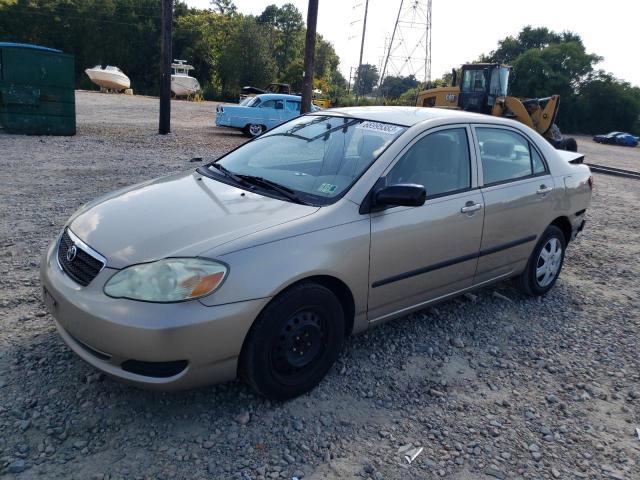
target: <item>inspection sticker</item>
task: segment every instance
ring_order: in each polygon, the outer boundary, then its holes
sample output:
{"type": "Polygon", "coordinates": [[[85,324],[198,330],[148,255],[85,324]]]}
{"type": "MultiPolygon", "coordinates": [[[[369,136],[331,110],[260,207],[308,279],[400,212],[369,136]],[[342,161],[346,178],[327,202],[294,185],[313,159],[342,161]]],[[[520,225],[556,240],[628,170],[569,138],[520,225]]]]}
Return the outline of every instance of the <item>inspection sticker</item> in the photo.
{"type": "Polygon", "coordinates": [[[379,122],[369,121],[364,121],[357,126],[356,129],[360,129],[379,132],[393,135],[397,133],[403,129],[398,126],[379,122]]]}
{"type": "Polygon", "coordinates": [[[328,183],[324,183],[319,186],[318,190],[322,193],[329,194],[334,192],[337,188],[337,186],[333,184],[328,183]]]}

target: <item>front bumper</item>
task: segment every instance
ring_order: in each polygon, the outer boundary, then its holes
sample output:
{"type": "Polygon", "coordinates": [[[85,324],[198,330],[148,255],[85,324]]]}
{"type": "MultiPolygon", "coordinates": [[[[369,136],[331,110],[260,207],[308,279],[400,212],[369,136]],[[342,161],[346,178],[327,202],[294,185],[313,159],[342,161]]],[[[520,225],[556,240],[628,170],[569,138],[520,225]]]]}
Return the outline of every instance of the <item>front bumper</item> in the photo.
{"type": "Polygon", "coordinates": [[[53,242],[45,254],[41,264],[41,278],[46,302],[62,338],[73,351],[88,363],[109,375],[135,385],[162,390],[177,390],[230,380],[236,377],[238,358],[245,338],[254,320],[269,300],[265,298],[209,307],[196,300],[169,304],[162,304],[110,298],[101,291],[105,283],[117,270],[104,268],[88,286],[82,287],[69,278],[59,267],[54,253],[58,242],[53,242]],[[154,370],[150,365],[159,367],[154,370]]]}

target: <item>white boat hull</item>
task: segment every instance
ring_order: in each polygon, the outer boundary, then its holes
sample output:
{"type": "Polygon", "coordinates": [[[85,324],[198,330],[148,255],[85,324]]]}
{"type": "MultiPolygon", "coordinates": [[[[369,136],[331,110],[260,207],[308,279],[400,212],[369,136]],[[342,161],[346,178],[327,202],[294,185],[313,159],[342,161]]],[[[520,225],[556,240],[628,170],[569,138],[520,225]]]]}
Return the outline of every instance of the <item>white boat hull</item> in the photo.
{"type": "Polygon", "coordinates": [[[103,88],[113,90],[124,90],[130,88],[130,80],[127,76],[120,72],[109,71],[98,69],[86,69],[85,72],[92,82],[103,88]]]}
{"type": "Polygon", "coordinates": [[[186,96],[191,95],[197,92],[201,89],[199,82],[196,78],[184,75],[171,75],[171,89],[173,93],[177,96],[186,96]]]}

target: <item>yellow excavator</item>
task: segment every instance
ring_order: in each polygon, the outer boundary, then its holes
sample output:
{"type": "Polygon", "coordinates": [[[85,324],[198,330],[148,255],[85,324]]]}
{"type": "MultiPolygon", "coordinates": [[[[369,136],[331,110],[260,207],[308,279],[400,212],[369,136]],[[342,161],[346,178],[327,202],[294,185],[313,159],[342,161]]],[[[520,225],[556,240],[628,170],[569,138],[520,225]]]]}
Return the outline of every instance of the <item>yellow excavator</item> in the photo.
{"type": "Polygon", "coordinates": [[[501,64],[477,63],[462,65],[459,86],[457,80],[457,70],[452,70],[452,85],[425,90],[419,93],[417,99],[417,106],[456,109],[515,119],[532,128],[542,135],[557,149],[577,151],[577,144],[575,139],[562,136],[555,122],[560,101],[559,94],[543,98],[531,99],[522,99],[508,95],[509,78],[512,68],[501,64]]]}

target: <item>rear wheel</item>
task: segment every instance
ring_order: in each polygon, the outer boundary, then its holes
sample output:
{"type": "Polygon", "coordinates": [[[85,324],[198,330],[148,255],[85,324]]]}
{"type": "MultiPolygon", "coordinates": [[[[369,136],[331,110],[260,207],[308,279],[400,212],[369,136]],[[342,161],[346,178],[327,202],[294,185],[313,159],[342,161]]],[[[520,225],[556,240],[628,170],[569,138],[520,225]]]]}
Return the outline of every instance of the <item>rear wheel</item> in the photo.
{"type": "Polygon", "coordinates": [[[265,127],[263,125],[257,124],[249,124],[244,129],[246,134],[252,137],[256,137],[260,135],[265,131],[265,127]]]}
{"type": "Polygon", "coordinates": [[[538,296],[546,294],[554,285],[560,273],[563,263],[566,244],[566,240],[562,231],[554,225],[549,225],[531,255],[524,271],[516,280],[516,284],[521,291],[526,294],[532,296],[538,296]]]}
{"type": "Polygon", "coordinates": [[[314,283],[305,283],[293,287],[277,297],[265,308],[256,321],[249,334],[242,351],[240,362],[240,374],[255,391],[268,398],[282,400],[295,397],[310,390],[318,384],[329,370],[337,358],[344,338],[345,322],[343,309],[338,299],[329,289],[314,283]]]}

